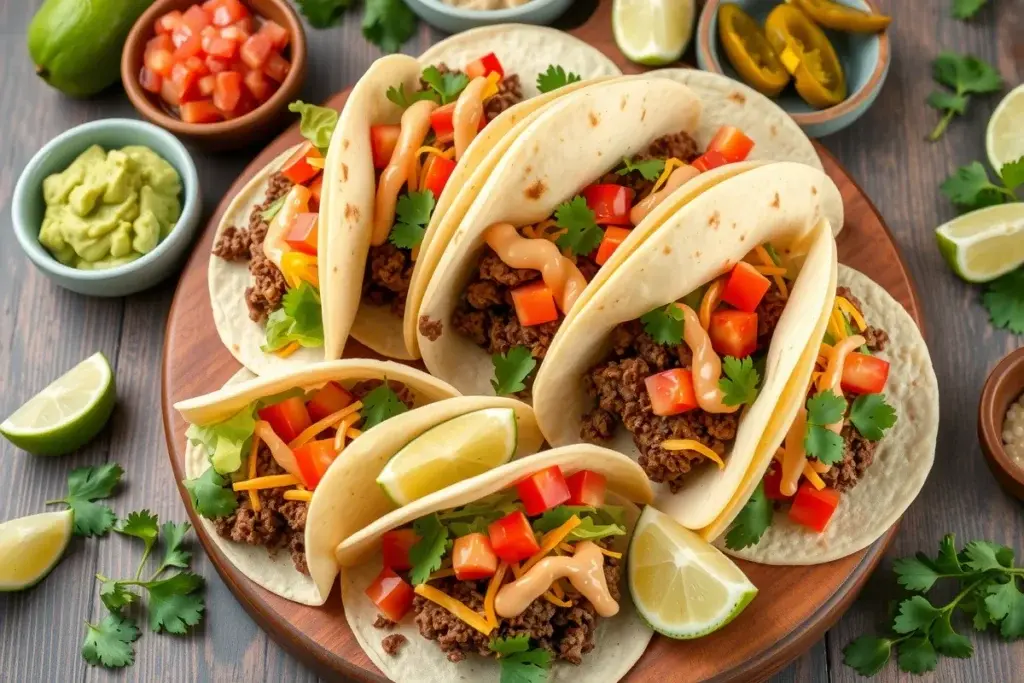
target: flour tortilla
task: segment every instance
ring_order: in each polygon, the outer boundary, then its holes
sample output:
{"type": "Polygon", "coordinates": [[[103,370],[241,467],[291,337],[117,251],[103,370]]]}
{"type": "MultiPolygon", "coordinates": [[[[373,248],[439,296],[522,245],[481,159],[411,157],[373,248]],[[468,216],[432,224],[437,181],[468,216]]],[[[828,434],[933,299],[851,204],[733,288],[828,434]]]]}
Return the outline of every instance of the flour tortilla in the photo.
{"type": "MultiPolygon", "coordinates": [[[[836,560],[863,549],[882,536],[903,514],[920,492],[934,462],[939,416],[939,390],[928,349],[917,326],[901,304],[865,275],[849,267],[839,265],[838,284],[847,286],[863,306],[862,312],[867,323],[887,331],[891,342],[877,355],[891,363],[890,372],[884,394],[897,413],[897,421],[878,445],[873,462],[853,489],[841,495],[840,503],[824,533],[817,533],[791,522],[783,511],[776,512],[772,524],[756,545],[738,551],[728,550],[721,539],[716,543],[726,554],[756,562],[774,565],[812,565],[836,560]]],[[[761,475],[767,468],[775,449],[764,448],[759,461],[761,475]]],[[[760,475],[742,493],[753,492],[760,475]]],[[[806,387],[806,380],[793,388],[806,387]]],[[[807,393],[796,391],[803,398],[807,393]]]]}
{"type": "MultiPolygon", "coordinates": [[[[597,286],[583,306],[577,305],[563,322],[540,367],[533,386],[533,403],[543,432],[552,446],[578,442],[583,418],[594,404],[582,381],[589,369],[606,358],[612,332],[618,324],[637,319],[651,310],[680,299],[727,271],[755,246],[769,241],[784,255],[789,251],[806,254],[767,354],[766,367],[758,398],[746,411],[722,470],[710,465],[691,475],[682,490],[673,494],[666,485],[655,485],[657,507],[687,528],[698,530],[712,522],[729,502],[751,464],[763,428],[772,415],[791,408],[779,401],[815,329],[815,323],[829,296],[827,285],[837,257],[829,224],[842,221],[842,204],[838,189],[824,173],[804,164],[785,162],[759,166],[707,189],[669,217],[597,286]]],[[[620,426],[610,447],[634,458],[640,457],[631,434],[620,426]]]]}

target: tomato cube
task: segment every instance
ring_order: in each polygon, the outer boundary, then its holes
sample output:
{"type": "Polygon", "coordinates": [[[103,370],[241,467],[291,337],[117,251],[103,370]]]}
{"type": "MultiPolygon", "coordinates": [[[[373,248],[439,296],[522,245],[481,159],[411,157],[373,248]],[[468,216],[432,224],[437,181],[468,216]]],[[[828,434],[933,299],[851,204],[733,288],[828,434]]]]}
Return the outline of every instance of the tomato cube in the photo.
{"type": "Polygon", "coordinates": [[[230,40],[240,45],[246,41],[250,37],[251,33],[242,29],[235,25],[232,25],[221,29],[221,37],[227,40],[230,40]]]}
{"type": "Polygon", "coordinates": [[[721,355],[743,358],[753,353],[757,347],[758,322],[756,313],[729,309],[721,309],[712,313],[708,333],[714,350],[721,355]]]}
{"type": "Polygon", "coordinates": [[[652,375],[645,379],[645,386],[650,399],[653,414],[661,416],[669,416],[681,414],[698,407],[691,371],[679,368],[675,368],[652,375]]]}
{"type": "Polygon", "coordinates": [[[415,594],[413,588],[390,568],[385,567],[375,579],[365,590],[365,594],[375,605],[382,615],[394,622],[399,622],[407,613],[412,605],[415,594]]]}
{"type": "Polygon", "coordinates": [[[290,63],[278,53],[272,52],[268,57],[263,67],[264,73],[276,82],[280,83],[284,81],[290,70],[290,63]]]}
{"type": "Polygon", "coordinates": [[[233,71],[224,71],[212,76],[215,80],[215,84],[213,92],[213,101],[216,107],[223,112],[233,111],[239,104],[242,93],[243,79],[240,73],[233,71]]]}
{"type": "MultiPolygon", "coordinates": [[[[209,97],[214,94],[216,77],[212,74],[208,74],[208,75],[201,77],[198,82],[198,90],[203,97],[209,97]]],[[[214,96],[214,103],[217,107],[216,99],[214,96]]]]}
{"type": "Polygon", "coordinates": [[[190,39],[193,35],[192,29],[187,25],[180,21],[174,28],[171,33],[172,43],[176,49],[190,39]]]}
{"type": "Polygon", "coordinates": [[[211,39],[205,49],[209,56],[226,60],[230,60],[234,58],[238,51],[239,47],[238,42],[218,36],[211,39]]]}
{"type": "Polygon", "coordinates": [[[210,74],[208,67],[206,65],[204,60],[197,56],[187,58],[184,63],[187,69],[193,72],[200,77],[210,74]]]}
{"type": "Polygon", "coordinates": [[[788,517],[795,522],[820,533],[825,530],[840,501],[840,493],[834,489],[826,488],[819,490],[807,482],[802,482],[788,513],[788,517]]]}
{"type": "Polygon", "coordinates": [[[599,473],[588,470],[581,470],[566,478],[566,483],[570,494],[568,505],[589,506],[598,507],[604,504],[606,491],[606,477],[599,473]]]}
{"type": "Polygon", "coordinates": [[[307,403],[307,409],[312,420],[318,421],[345,408],[354,401],[354,396],[338,383],[329,380],[325,385],[315,392],[307,403]]]}
{"type": "Polygon", "coordinates": [[[517,317],[521,325],[525,327],[533,326],[557,320],[559,315],[552,292],[542,279],[513,289],[511,294],[517,317]]]}
{"type": "Polygon", "coordinates": [[[525,511],[528,516],[535,516],[564,503],[570,499],[570,491],[559,467],[555,465],[535,473],[518,482],[516,486],[518,496],[523,503],[525,511]]]}
{"type": "Polygon", "coordinates": [[[265,35],[270,41],[274,48],[281,51],[288,44],[290,36],[287,30],[277,23],[271,20],[266,20],[260,27],[257,33],[265,35]]]}
{"type": "Polygon", "coordinates": [[[772,467],[765,475],[763,480],[765,496],[770,500],[789,500],[792,496],[787,496],[781,492],[781,488],[782,470],[780,465],[776,463],[772,467]]]}
{"type": "Polygon", "coordinates": [[[722,126],[711,140],[706,151],[713,151],[721,154],[725,159],[727,163],[733,163],[745,160],[754,146],[754,142],[735,126],[722,126]]]}
{"type": "Polygon", "coordinates": [[[249,37],[242,45],[240,51],[240,59],[251,69],[261,69],[269,56],[273,50],[273,46],[269,38],[258,33],[249,37]]]}
{"type": "Polygon", "coordinates": [[[596,222],[601,225],[631,225],[629,215],[635,193],[631,188],[612,183],[589,185],[581,193],[585,200],[588,207],[594,214],[596,222]]]}
{"type": "Polygon", "coordinates": [[[412,528],[402,528],[389,531],[384,533],[381,538],[381,550],[384,567],[399,571],[411,570],[412,564],[409,555],[411,549],[420,539],[412,528]]]}
{"type": "Polygon", "coordinates": [[[304,430],[312,424],[311,418],[301,397],[291,397],[257,410],[260,419],[268,422],[275,433],[285,442],[291,442],[304,430]]]}
{"type": "Polygon", "coordinates": [[[692,162],[692,166],[701,172],[705,172],[729,163],[725,156],[719,151],[709,150],[692,162]]]}
{"type": "Polygon", "coordinates": [[[387,167],[396,146],[401,129],[399,124],[387,124],[383,125],[374,125],[370,127],[370,138],[374,169],[382,169],[387,167]]]}
{"type": "Polygon", "coordinates": [[[430,116],[431,126],[438,140],[443,141],[452,139],[454,135],[454,126],[453,119],[456,102],[452,102],[443,106],[434,109],[430,116]]]}
{"type": "Polygon", "coordinates": [[[852,351],[847,357],[844,364],[841,379],[841,388],[845,391],[857,394],[880,393],[884,388],[889,374],[890,366],[889,362],[875,356],[852,351]]]}
{"type": "Polygon", "coordinates": [[[211,10],[212,21],[215,26],[222,27],[247,19],[250,15],[248,10],[240,0],[222,0],[211,10]]]}
{"type": "Polygon", "coordinates": [[[204,27],[211,25],[211,19],[209,15],[200,5],[192,5],[182,14],[182,22],[191,28],[193,35],[198,34],[202,31],[204,27]]]}
{"type": "Polygon", "coordinates": [[[195,100],[199,98],[198,82],[199,76],[196,72],[192,71],[183,63],[178,63],[174,64],[171,70],[170,79],[175,89],[176,95],[179,102],[183,103],[195,100]]]}
{"type": "Polygon", "coordinates": [[[434,196],[435,200],[439,198],[447,183],[457,164],[453,159],[449,159],[433,155],[428,162],[426,174],[423,185],[423,189],[430,191],[434,196]]]}
{"type": "Polygon", "coordinates": [[[497,73],[499,78],[504,78],[504,73],[503,68],[499,60],[495,54],[491,52],[474,61],[467,65],[463,71],[471,79],[479,77],[485,77],[491,73],[497,73]]]}
{"type": "Polygon", "coordinates": [[[270,83],[261,71],[255,70],[247,72],[244,79],[246,87],[253,97],[260,103],[265,102],[270,93],[271,87],[270,83]]]}
{"type": "Polygon", "coordinates": [[[197,34],[189,37],[177,47],[173,54],[175,62],[183,62],[191,57],[200,55],[202,51],[202,37],[197,34]]]}
{"type": "Polygon", "coordinates": [[[285,235],[285,243],[293,249],[297,251],[315,256],[317,252],[318,228],[318,213],[305,212],[295,216],[285,235]]]}
{"type": "Polygon", "coordinates": [[[493,576],[497,570],[498,558],[491,546],[489,537],[482,533],[472,533],[455,539],[453,547],[452,558],[455,575],[458,580],[478,580],[493,576]]]}
{"type": "Polygon", "coordinates": [[[320,173],[320,169],[313,166],[309,163],[309,159],[323,160],[323,156],[317,148],[313,146],[311,142],[305,141],[281,167],[281,173],[294,184],[304,184],[320,173]]]}
{"type": "Polygon", "coordinates": [[[499,519],[488,526],[488,534],[492,549],[500,559],[510,564],[524,560],[539,552],[540,548],[529,521],[522,511],[517,510],[499,519]]]}
{"type": "Polygon", "coordinates": [[[182,16],[182,12],[178,10],[172,10],[158,18],[155,23],[154,28],[155,33],[162,35],[168,35],[172,33],[175,28],[181,24],[182,16]]]}
{"type": "Polygon", "coordinates": [[[222,114],[209,99],[201,99],[180,104],[180,116],[182,120],[187,123],[210,123],[222,120],[222,114]]]}
{"type": "Polygon", "coordinates": [[[210,73],[217,74],[231,69],[231,64],[229,60],[224,59],[213,56],[207,56],[204,61],[210,73]]]}
{"type": "Polygon", "coordinates": [[[603,237],[596,254],[595,261],[598,265],[604,265],[623,241],[630,235],[630,229],[614,226],[610,226],[605,229],[603,237]]]}
{"type": "Polygon", "coordinates": [[[761,273],[751,264],[741,261],[734,266],[728,277],[721,295],[723,301],[742,311],[754,312],[771,285],[771,281],[761,273]]]}
{"type": "Polygon", "coordinates": [[[164,50],[171,53],[174,51],[175,47],[169,35],[167,34],[159,34],[148,41],[145,48],[144,55],[148,55],[151,51],[158,50],[164,50]]]}
{"type": "Polygon", "coordinates": [[[321,174],[316,177],[308,186],[308,187],[311,194],[310,205],[310,211],[318,211],[321,196],[323,179],[323,175],[321,174]]]}
{"type": "Polygon", "coordinates": [[[312,440],[294,449],[293,452],[303,484],[306,488],[311,490],[315,489],[326,471],[337,456],[332,438],[317,440],[312,440]]]}
{"type": "Polygon", "coordinates": [[[174,63],[172,52],[164,49],[156,49],[146,52],[144,59],[144,67],[155,73],[165,77],[170,76],[174,63]]]}
{"type": "Polygon", "coordinates": [[[175,107],[179,106],[180,102],[177,94],[177,90],[169,77],[164,77],[162,80],[160,92],[160,97],[170,106],[175,107]]]}
{"type": "Polygon", "coordinates": [[[163,79],[161,75],[150,69],[144,66],[140,71],[139,80],[142,87],[146,90],[152,93],[158,93],[161,91],[163,79]]]}

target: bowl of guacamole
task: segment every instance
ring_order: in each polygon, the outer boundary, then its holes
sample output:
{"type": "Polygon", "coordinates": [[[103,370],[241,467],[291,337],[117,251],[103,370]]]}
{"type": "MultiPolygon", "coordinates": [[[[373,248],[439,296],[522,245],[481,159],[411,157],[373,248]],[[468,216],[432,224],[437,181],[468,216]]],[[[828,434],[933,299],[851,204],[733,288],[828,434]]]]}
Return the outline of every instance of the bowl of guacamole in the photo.
{"type": "Polygon", "coordinates": [[[191,243],[199,223],[200,201],[196,171],[189,153],[175,137],[151,124],[127,119],[108,119],[77,126],[54,139],[40,150],[27,165],[16,185],[11,215],[19,244],[37,267],[62,287],[91,296],[123,296],[151,287],[176,271],[191,243]]]}

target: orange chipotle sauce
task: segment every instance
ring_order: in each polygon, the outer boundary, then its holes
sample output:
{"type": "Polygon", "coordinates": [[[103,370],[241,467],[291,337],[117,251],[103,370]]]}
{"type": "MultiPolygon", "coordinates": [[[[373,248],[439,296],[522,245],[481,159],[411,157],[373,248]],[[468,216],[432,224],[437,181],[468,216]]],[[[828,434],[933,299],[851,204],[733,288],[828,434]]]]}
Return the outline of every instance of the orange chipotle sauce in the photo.
{"type": "Polygon", "coordinates": [[[574,556],[550,556],[541,560],[516,580],[501,587],[496,596],[495,611],[501,618],[513,618],[524,612],[531,603],[548,591],[557,580],[567,578],[576,590],[590,601],[599,615],[603,617],[611,617],[618,613],[619,605],[610,595],[603,567],[604,559],[600,548],[591,541],[583,541],[577,544],[574,556]]]}
{"type": "Polygon", "coordinates": [[[401,129],[396,146],[388,165],[381,174],[377,186],[375,203],[373,232],[371,238],[371,245],[378,246],[385,242],[393,224],[398,195],[403,187],[408,183],[410,191],[415,191],[417,179],[412,174],[416,152],[423,144],[431,127],[430,114],[438,107],[437,103],[430,100],[420,100],[408,107],[401,117],[401,129]]]}
{"type": "Polygon", "coordinates": [[[573,262],[562,254],[554,243],[546,239],[530,239],[522,237],[511,223],[498,223],[488,227],[484,234],[484,239],[486,243],[506,265],[515,268],[531,269],[540,271],[544,282],[551,291],[559,308],[563,313],[567,313],[586,287],[587,281],[573,262]]]}

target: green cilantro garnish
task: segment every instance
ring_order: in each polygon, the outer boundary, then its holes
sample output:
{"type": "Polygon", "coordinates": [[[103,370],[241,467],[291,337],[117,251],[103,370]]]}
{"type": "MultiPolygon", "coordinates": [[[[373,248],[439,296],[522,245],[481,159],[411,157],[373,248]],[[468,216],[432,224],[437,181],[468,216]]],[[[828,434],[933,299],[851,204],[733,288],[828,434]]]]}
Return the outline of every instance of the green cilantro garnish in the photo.
{"type": "Polygon", "coordinates": [[[719,389],[724,392],[723,403],[728,406],[737,406],[745,404],[753,404],[758,394],[758,385],[760,381],[760,376],[754,365],[753,361],[749,356],[741,359],[726,355],[723,362],[724,377],[719,380],[719,389]]]}
{"type": "Polygon", "coordinates": [[[410,577],[413,584],[417,585],[425,583],[431,574],[440,568],[444,555],[449,547],[448,530],[440,521],[437,514],[431,514],[413,521],[413,529],[420,540],[409,550],[409,559],[412,566],[410,577]]]}
{"type": "MultiPolygon", "coordinates": [[[[119,533],[138,538],[144,542],[144,553],[139,568],[140,573],[159,535],[159,529],[157,523],[157,517],[148,510],[144,510],[130,513],[115,530],[119,533]]],[[[136,574],[137,579],[140,574],[136,574]]]]}
{"type": "Polygon", "coordinates": [[[408,407],[390,387],[386,381],[371,391],[362,398],[363,407],[360,412],[363,419],[361,430],[365,432],[386,420],[408,411],[408,407]]]}
{"type": "Polygon", "coordinates": [[[201,620],[205,605],[202,596],[197,593],[204,584],[203,577],[190,572],[181,572],[166,579],[147,582],[145,586],[149,592],[149,601],[148,608],[150,629],[155,632],[165,631],[174,634],[185,634],[188,627],[197,625],[201,620]]]}
{"type": "Polygon", "coordinates": [[[828,429],[827,426],[842,420],[847,405],[845,399],[839,396],[833,390],[826,390],[817,393],[807,401],[807,429],[804,439],[804,445],[807,455],[827,465],[831,465],[841,461],[843,457],[843,440],[840,435],[828,429]]]}
{"type": "Polygon", "coordinates": [[[432,192],[427,190],[420,192],[409,192],[398,197],[396,208],[397,221],[392,228],[388,241],[400,248],[412,249],[419,245],[423,238],[428,223],[435,205],[435,199],[432,192]]]}
{"type": "Polygon", "coordinates": [[[197,478],[184,480],[183,484],[188,492],[195,512],[208,519],[212,519],[228,516],[236,510],[238,505],[235,494],[230,487],[230,480],[216,472],[214,468],[210,467],[197,478]]]}
{"type": "Polygon", "coordinates": [[[585,255],[590,253],[600,245],[605,232],[597,225],[594,212],[588,207],[585,199],[579,195],[559,205],[555,212],[555,219],[558,226],[566,230],[557,240],[557,246],[570,250],[574,255],[585,255]]]}
{"type": "Polygon", "coordinates": [[[436,93],[442,105],[455,101],[464,88],[469,84],[469,77],[463,72],[451,72],[443,73],[436,67],[431,65],[424,69],[421,76],[423,81],[436,93]]]}
{"type": "Polygon", "coordinates": [[[941,184],[940,189],[961,211],[969,211],[989,206],[1016,201],[1015,189],[1024,183],[1024,156],[1006,164],[1000,169],[1000,184],[992,183],[983,165],[976,161],[966,166],[960,167],[941,184]]]}
{"type": "Polygon", "coordinates": [[[352,0],[296,0],[296,5],[314,28],[322,29],[327,28],[339,21],[345,12],[352,4],[352,0]]]}
{"type": "Polygon", "coordinates": [[[952,5],[952,16],[957,19],[966,20],[973,18],[982,7],[986,4],[988,0],[953,0],[952,5]]]}
{"type": "Polygon", "coordinates": [[[844,662],[862,675],[871,676],[882,670],[896,647],[898,667],[903,671],[918,674],[936,669],[939,655],[958,658],[970,658],[974,652],[971,640],[953,630],[952,619],[956,610],[970,617],[974,630],[983,631],[995,626],[1005,640],[1024,638],[1024,568],[1014,567],[1014,551],[1010,548],[986,541],[969,542],[962,552],[957,552],[954,535],[950,534],[941,539],[938,556],[933,558],[923,553],[896,560],[892,566],[898,581],[907,590],[917,593],[928,593],[941,579],[956,581],[955,597],[944,605],[936,606],[923,595],[915,595],[901,601],[889,633],[884,636],[863,636],[853,641],[843,650],[844,662]]]}
{"type": "Polygon", "coordinates": [[[1003,81],[998,72],[989,64],[975,57],[948,52],[942,52],[933,62],[933,79],[939,83],[953,89],[954,93],[941,90],[932,91],[927,101],[930,106],[944,112],[942,118],[927,138],[931,141],[936,141],[941,137],[954,116],[965,112],[971,94],[980,94],[998,92],[1003,86],[1003,81]]]}
{"type": "Polygon", "coordinates": [[[643,315],[640,319],[644,326],[645,332],[657,343],[672,346],[681,344],[684,330],[684,317],[682,309],[673,303],[663,307],[655,309],[643,315]]]}
{"type": "Polygon", "coordinates": [[[300,133],[323,153],[326,154],[334,130],[338,122],[339,114],[335,109],[306,103],[300,100],[290,103],[288,107],[291,112],[300,114],[300,133]]]}
{"type": "Polygon", "coordinates": [[[416,90],[411,93],[406,93],[404,84],[400,84],[398,88],[391,86],[386,92],[387,99],[398,106],[404,109],[421,100],[438,100],[440,99],[432,89],[416,90]]]}
{"type": "Polygon", "coordinates": [[[187,568],[191,560],[192,553],[181,548],[185,536],[192,527],[188,522],[177,523],[167,522],[160,527],[160,531],[164,547],[164,557],[160,565],[167,567],[187,568]]]}
{"type": "Polygon", "coordinates": [[[491,357],[494,368],[494,377],[491,381],[492,387],[497,395],[510,395],[526,389],[525,381],[536,367],[537,361],[532,357],[529,348],[520,345],[512,347],[506,354],[495,354],[491,357]]]}
{"type": "Polygon", "coordinates": [[[567,536],[566,541],[595,540],[608,537],[625,535],[624,512],[620,506],[604,506],[600,507],[560,505],[547,511],[532,523],[533,530],[542,534],[559,527],[575,515],[580,518],[580,524],[567,536]]]}
{"type": "Polygon", "coordinates": [[[459,537],[474,533],[486,533],[489,524],[514,511],[521,509],[521,504],[517,500],[517,492],[513,489],[487,496],[477,501],[455,509],[439,513],[438,517],[442,523],[446,525],[453,536],[459,537]]]}
{"type": "Polygon", "coordinates": [[[581,76],[572,72],[566,72],[562,66],[558,65],[549,65],[545,72],[538,74],[536,82],[537,88],[541,93],[545,93],[553,91],[572,83],[582,81],[581,76]]]}
{"type": "Polygon", "coordinates": [[[62,499],[47,500],[45,504],[66,504],[74,513],[74,534],[81,536],[102,536],[113,527],[116,517],[110,508],[94,501],[110,497],[124,473],[123,469],[117,463],[108,463],[100,466],[76,468],[68,476],[68,495],[62,499]]]}
{"type": "Polygon", "coordinates": [[[266,209],[261,212],[261,217],[264,221],[269,222],[275,217],[282,207],[286,199],[286,195],[282,195],[282,196],[273,201],[266,209]]]}
{"type": "Polygon", "coordinates": [[[548,678],[551,661],[551,653],[543,648],[538,648],[504,656],[498,659],[501,669],[499,683],[545,683],[548,678]]]}
{"type": "Polygon", "coordinates": [[[854,401],[851,407],[849,418],[854,427],[867,439],[871,441],[877,441],[883,438],[885,431],[894,425],[897,419],[895,409],[887,403],[883,394],[875,393],[859,395],[854,401]]]}
{"type": "Polygon", "coordinates": [[[306,281],[301,281],[298,287],[288,289],[282,298],[282,306],[271,313],[266,324],[266,343],[260,347],[265,352],[275,351],[295,342],[304,347],[315,347],[322,346],[324,341],[321,300],[315,288],[306,281]]]}
{"type": "Polygon", "coordinates": [[[992,323],[996,326],[1007,329],[1018,335],[1024,335],[1024,268],[1020,268],[998,278],[987,285],[986,291],[983,295],[983,302],[990,315],[992,323]]]}
{"type": "Polygon", "coordinates": [[[772,524],[773,508],[764,491],[764,485],[762,481],[743,507],[732,524],[726,536],[726,547],[733,550],[739,550],[757,544],[766,530],[772,524]]]}
{"type": "Polygon", "coordinates": [[[646,181],[656,181],[661,175],[665,167],[665,160],[661,159],[650,159],[634,162],[629,157],[623,159],[624,167],[616,171],[616,175],[625,176],[632,172],[639,172],[646,181]]]}
{"type": "Polygon", "coordinates": [[[491,640],[489,644],[489,649],[501,656],[505,656],[521,652],[525,652],[529,650],[529,635],[522,633],[515,636],[509,637],[496,637],[491,640]]]}
{"type": "Polygon", "coordinates": [[[86,623],[87,630],[81,651],[83,657],[90,665],[100,665],[110,668],[119,668],[133,664],[135,653],[132,643],[139,638],[140,632],[133,620],[111,612],[97,624],[86,623]]]}
{"type": "MultiPolygon", "coordinates": [[[[361,25],[363,37],[387,53],[399,52],[400,46],[414,35],[417,24],[417,17],[402,0],[365,0],[361,25]]],[[[345,0],[346,4],[352,0],[345,0]]]]}

